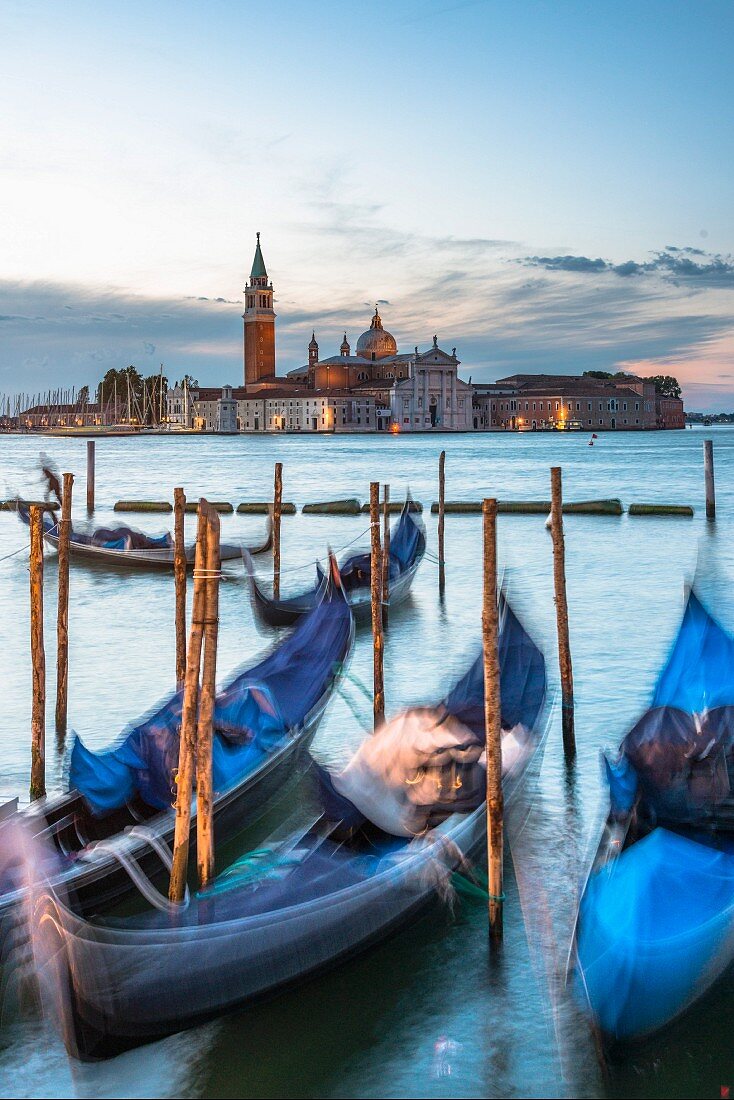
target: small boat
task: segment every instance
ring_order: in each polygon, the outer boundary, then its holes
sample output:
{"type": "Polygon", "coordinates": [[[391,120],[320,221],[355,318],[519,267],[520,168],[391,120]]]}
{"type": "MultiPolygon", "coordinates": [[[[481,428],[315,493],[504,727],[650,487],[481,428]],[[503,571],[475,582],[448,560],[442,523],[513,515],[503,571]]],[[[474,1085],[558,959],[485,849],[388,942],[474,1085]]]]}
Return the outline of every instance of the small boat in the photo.
{"type": "MultiPolygon", "coordinates": [[[[306,826],[246,854],[178,913],[149,910],[137,916],[84,921],[54,888],[41,888],[35,897],[31,919],[37,974],[70,1053],[85,1060],[99,1059],[201,1023],[332,966],[409,922],[414,913],[451,889],[451,875],[486,838],[484,799],[484,681],[481,654],[440,705],[411,709],[365,739],[368,754],[381,736],[387,738],[383,805],[376,794],[376,771],[371,792],[358,782],[347,785],[351,765],[338,777],[321,776],[322,812],[306,826]],[[422,765],[407,770],[391,791],[387,778],[397,763],[390,747],[408,746],[410,730],[434,745],[433,753],[413,755],[422,765]],[[410,794],[412,810],[423,814],[424,823],[419,836],[400,826],[381,827],[374,819],[389,818],[398,791],[410,794]]],[[[500,646],[504,792],[506,807],[519,795],[521,780],[544,740],[538,722],[546,693],[545,659],[502,598],[500,646]]]]}
{"type": "MultiPolygon", "coordinates": [[[[407,499],[391,536],[390,547],[389,606],[393,608],[403,601],[409,593],[416,572],[424,556],[426,545],[425,527],[419,513],[412,511],[407,499]]],[[[295,596],[275,599],[264,592],[258,582],[251,564],[244,555],[250,582],[251,597],[256,616],[265,625],[275,627],[291,625],[321,599],[325,578],[323,571],[316,564],[316,582],[312,588],[295,596]]],[[[371,605],[371,557],[369,551],[350,555],[340,563],[339,570],[346,595],[356,619],[369,617],[371,605]]]]}
{"type": "MultiPolygon", "coordinates": [[[[48,838],[54,869],[51,882],[68,892],[81,912],[98,912],[136,890],[129,871],[160,879],[168,875],[174,828],[175,777],[177,769],[183,692],[178,690],[112,748],[100,753],[89,750],[77,736],[71,752],[69,792],[59,797],[38,799],[14,816],[32,835],[48,838]]],[[[303,773],[311,761],[307,751],[350,653],[354,636],[353,616],[341,590],[332,583],[320,604],[262,659],[234,677],[218,695],[214,715],[213,780],[215,793],[213,811],[217,840],[225,841],[255,821],[290,778],[303,773]]],[[[17,904],[20,895],[0,879],[0,921],[17,904]]],[[[195,807],[192,811],[192,835],[196,836],[195,807]]]]}
{"type": "MultiPolygon", "coordinates": [[[[159,536],[152,536],[123,525],[113,528],[99,528],[90,534],[72,530],[70,535],[69,554],[84,560],[127,566],[174,568],[174,546],[172,536],[169,531],[159,536]]],[[[240,559],[244,548],[251,556],[263,553],[272,548],[272,519],[270,516],[266,539],[262,543],[246,549],[240,544],[220,543],[221,561],[240,559]]],[[[58,551],[60,519],[43,512],[43,532],[46,543],[58,551]]],[[[17,512],[24,523],[29,524],[30,516],[28,505],[23,501],[17,500],[17,512]]],[[[195,542],[185,547],[187,566],[193,568],[195,557],[195,542]]]]}
{"type": "Polygon", "coordinates": [[[573,953],[574,979],[579,992],[590,1008],[594,1027],[606,1051],[648,1037],[678,1018],[709,989],[734,959],[734,800],[730,789],[734,778],[734,637],[724,630],[691,590],[674,647],[658,681],[650,708],[623,739],[618,760],[604,759],[610,791],[610,807],[599,847],[580,902],[573,953]]]}

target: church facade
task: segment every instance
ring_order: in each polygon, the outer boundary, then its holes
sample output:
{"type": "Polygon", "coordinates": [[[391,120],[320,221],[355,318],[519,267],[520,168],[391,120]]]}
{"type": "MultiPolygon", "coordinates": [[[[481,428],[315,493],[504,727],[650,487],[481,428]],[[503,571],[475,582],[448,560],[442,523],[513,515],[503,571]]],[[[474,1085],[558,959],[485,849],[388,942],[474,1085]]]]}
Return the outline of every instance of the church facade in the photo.
{"type": "Polygon", "coordinates": [[[641,380],[631,376],[602,386],[587,377],[516,376],[476,387],[460,378],[456,347],[450,353],[440,347],[435,334],[427,350],[400,351],[396,339],[384,326],[377,305],[366,330],[357,338],[353,353],[346,330],[337,354],[322,356],[314,330],[307,348],[307,362],[283,375],[276,375],[276,319],[273,284],[268,275],[258,233],[251,273],[244,289],[243,336],[243,387],[172,388],[167,395],[168,427],[232,433],[285,431],[306,432],[394,432],[619,429],[684,426],[682,401],[670,398],[664,409],[641,380]]]}

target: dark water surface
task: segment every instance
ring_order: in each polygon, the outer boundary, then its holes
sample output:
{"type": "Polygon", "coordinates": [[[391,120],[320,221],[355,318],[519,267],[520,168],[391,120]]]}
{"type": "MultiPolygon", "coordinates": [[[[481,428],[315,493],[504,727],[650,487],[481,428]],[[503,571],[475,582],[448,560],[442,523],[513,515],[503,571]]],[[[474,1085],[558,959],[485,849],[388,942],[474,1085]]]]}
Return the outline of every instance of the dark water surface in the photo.
{"type": "MultiPolygon", "coordinates": [[[[603,435],[592,449],[583,434],[433,437],[201,437],[100,439],[97,444],[97,526],[112,521],[117,498],[172,499],[173,486],[235,503],[271,497],[274,460],[284,462],[284,499],[302,503],[344,496],[367,498],[370,478],[390,482],[393,500],[409,488],[426,506],[437,497],[437,452],[447,449],[447,498],[548,499],[550,465],[562,464],[566,500],[618,496],[624,501],[694,504],[695,519],[566,517],[568,590],[577,705],[578,760],[570,773],[563,764],[558,712],[554,716],[540,777],[508,828],[506,940],[500,963],[489,966],[483,905],[441,906],[369,953],[268,1003],[97,1067],[71,1064],[52,1030],[32,1021],[5,1019],[0,1034],[0,1094],[36,1096],[667,1096],[718,1096],[721,1085],[734,1084],[729,984],[719,988],[672,1032],[631,1056],[602,1080],[586,1023],[562,985],[580,881],[595,846],[603,808],[598,749],[616,744],[644,708],[679,621],[685,588],[698,563],[702,593],[723,621],[734,627],[734,430],[716,428],[673,433],[603,435]],[[703,434],[715,438],[718,520],[708,525],[703,514],[703,434]],[[438,1074],[435,1046],[442,1036],[455,1043],[449,1077],[438,1074]]],[[[76,566],[71,578],[69,723],[90,745],[102,748],[171,688],[174,667],[173,576],[76,566]]],[[[444,605],[438,600],[436,564],[424,561],[410,601],[392,616],[384,658],[387,709],[436,699],[472,654],[480,634],[481,522],[477,515],[447,518],[447,587],[444,605]]],[[[4,557],[27,544],[27,531],[10,512],[0,514],[0,746],[0,797],[28,796],[31,693],[27,552],[4,557]]],[[[557,682],[551,544],[541,516],[500,518],[500,553],[514,604],[547,656],[551,682],[557,682]]],[[[77,475],[75,523],[85,524],[84,440],[0,437],[0,495],[38,495],[38,450],[77,475]]],[[[283,519],[283,592],[306,586],[328,541],[338,548],[366,532],[366,518],[298,516],[283,519]]],[[[220,678],[272,643],[255,628],[241,571],[233,567],[221,590],[220,678]]],[[[315,753],[328,764],[344,760],[363,735],[371,708],[352,682],[330,707],[315,743],[315,753]]],[[[66,759],[54,735],[56,559],[48,554],[45,574],[49,792],[63,789],[66,759]]],[[[264,526],[262,517],[222,517],[222,537],[256,541],[264,526]]],[[[367,685],[371,679],[370,636],[360,629],[351,672],[367,685]]],[[[171,525],[170,516],[139,516],[131,521],[153,534],[171,525]]],[[[426,514],[429,550],[436,553],[436,518],[426,514]]],[[[293,811],[291,801],[273,810],[275,820],[293,811]]]]}

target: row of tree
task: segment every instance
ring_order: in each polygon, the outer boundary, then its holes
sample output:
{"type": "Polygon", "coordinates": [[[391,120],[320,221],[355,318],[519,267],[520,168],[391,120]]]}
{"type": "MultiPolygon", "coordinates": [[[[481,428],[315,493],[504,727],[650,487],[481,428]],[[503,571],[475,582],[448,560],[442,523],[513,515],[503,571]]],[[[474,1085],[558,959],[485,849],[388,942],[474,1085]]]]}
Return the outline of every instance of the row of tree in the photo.
{"type": "MultiPolygon", "coordinates": [[[[167,376],[161,372],[144,377],[133,365],[119,370],[112,368],[108,370],[97,388],[97,402],[102,412],[111,415],[116,422],[126,422],[149,426],[155,426],[166,419],[166,392],[170,384],[167,376]]],[[[176,385],[186,386],[190,389],[198,387],[198,381],[186,374],[176,385]]],[[[88,401],[89,387],[83,387],[88,401]]]]}
{"type": "MultiPolygon", "coordinates": [[[[665,397],[680,398],[682,391],[677,379],[673,376],[665,375],[657,375],[641,378],[645,382],[654,383],[657,394],[665,397]]],[[[584,371],[584,376],[602,380],[626,381],[630,379],[630,375],[623,371],[614,373],[598,370],[584,371]]]]}

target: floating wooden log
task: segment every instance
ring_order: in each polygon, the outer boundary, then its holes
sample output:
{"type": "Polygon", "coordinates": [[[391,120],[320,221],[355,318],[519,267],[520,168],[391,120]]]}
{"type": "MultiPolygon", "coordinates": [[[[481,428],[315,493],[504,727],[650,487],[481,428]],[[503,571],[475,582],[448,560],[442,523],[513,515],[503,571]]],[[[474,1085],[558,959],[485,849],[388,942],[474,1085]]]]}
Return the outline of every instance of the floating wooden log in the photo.
{"type": "MultiPolygon", "coordinates": [[[[618,498],[591,501],[563,503],[563,513],[568,514],[621,515],[625,510],[618,498]]],[[[551,501],[507,501],[497,500],[497,514],[507,514],[548,515],[551,510],[551,501]]],[[[446,501],[444,505],[445,514],[482,514],[482,501],[446,501]]],[[[431,506],[431,514],[440,514],[440,502],[433,502],[431,506]]]]}
{"type": "MultiPolygon", "coordinates": [[[[398,500],[388,501],[389,514],[393,515],[397,514],[401,514],[404,507],[404,501],[398,500]]],[[[409,512],[418,513],[423,513],[423,504],[419,501],[410,500],[409,505],[409,512]]],[[[361,512],[364,514],[370,514],[370,503],[367,502],[362,505],[361,512]]],[[[379,503],[380,509],[384,508],[384,500],[379,503]]]]}
{"type": "Polygon", "coordinates": [[[607,499],[595,500],[577,502],[563,503],[563,514],[588,514],[611,515],[618,516],[623,514],[624,510],[621,502],[618,498],[611,498],[607,499]]]}
{"type": "Polygon", "coordinates": [[[631,516],[675,516],[692,517],[694,514],[694,510],[691,506],[641,503],[631,503],[628,508],[628,514],[631,516]]]}
{"type": "MultiPolygon", "coordinates": [[[[55,501],[41,501],[25,500],[22,502],[31,507],[36,507],[44,511],[55,511],[59,509],[60,505],[55,501]]],[[[17,498],[11,498],[11,499],[0,501],[0,511],[16,511],[18,503],[17,498]]]]}
{"type": "MultiPolygon", "coordinates": [[[[208,507],[221,514],[232,514],[234,511],[234,506],[228,502],[207,501],[208,507]]],[[[200,504],[196,501],[188,501],[185,506],[186,513],[194,514],[198,512],[200,504]]]]}
{"type": "Polygon", "coordinates": [[[171,513],[174,507],[167,501],[144,501],[123,500],[115,502],[113,511],[118,512],[171,513]]]}
{"type": "MultiPolygon", "coordinates": [[[[239,514],[269,514],[273,508],[273,502],[242,502],[237,506],[236,511],[239,514]]],[[[281,515],[292,515],[297,513],[296,505],[292,502],[281,502],[281,515]]]]}
{"type": "Polygon", "coordinates": [[[302,508],[302,514],[308,514],[349,515],[358,515],[361,511],[361,502],[356,498],[346,498],[348,499],[311,503],[305,504],[302,508]]]}

